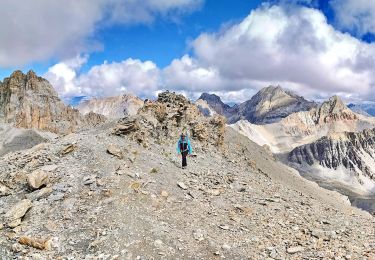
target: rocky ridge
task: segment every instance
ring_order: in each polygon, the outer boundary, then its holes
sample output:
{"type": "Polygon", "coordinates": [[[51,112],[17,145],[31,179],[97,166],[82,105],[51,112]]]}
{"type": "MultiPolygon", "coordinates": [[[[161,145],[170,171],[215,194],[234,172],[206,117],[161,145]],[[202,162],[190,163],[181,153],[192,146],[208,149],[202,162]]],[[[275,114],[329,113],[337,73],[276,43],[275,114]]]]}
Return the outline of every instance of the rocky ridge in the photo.
{"type": "Polygon", "coordinates": [[[126,117],[122,119],[114,130],[114,133],[118,135],[129,135],[140,143],[147,145],[150,138],[156,140],[160,143],[167,143],[171,141],[170,137],[174,137],[178,136],[182,133],[187,133],[193,140],[204,141],[207,143],[220,146],[223,142],[225,127],[225,118],[219,115],[215,115],[208,118],[203,116],[198,107],[185,97],[171,92],[162,92],[156,101],[149,101],[145,103],[143,107],[139,110],[137,115],[130,117],[126,117]]]}
{"type": "Polygon", "coordinates": [[[144,102],[139,98],[135,96],[131,95],[124,95],[120,96],[103,98],[96,98],[84,101],[80,103],[76,108],[84,115],[92,112],[106,116],[107,118],[111,118],[115,119],[122,118],[126,116],[131,116],[137,114],[137,111],[143,106],[144,102]]]}
{"type": "Polygon", "coordinates": [[[83,126],[89,126],[96,125],[104,121],[104,117],[91,113],[83,117],[77,110],[65,105],[59,98],[56,92],[48,81],[38,76],[31,70],[26,75],[20,71],[16,71],[9,77],[4,79],[0,84],[0,122],[7,123],[19,128],[31,128],[43,130],[55,133],[71,133],[83,126]]]}

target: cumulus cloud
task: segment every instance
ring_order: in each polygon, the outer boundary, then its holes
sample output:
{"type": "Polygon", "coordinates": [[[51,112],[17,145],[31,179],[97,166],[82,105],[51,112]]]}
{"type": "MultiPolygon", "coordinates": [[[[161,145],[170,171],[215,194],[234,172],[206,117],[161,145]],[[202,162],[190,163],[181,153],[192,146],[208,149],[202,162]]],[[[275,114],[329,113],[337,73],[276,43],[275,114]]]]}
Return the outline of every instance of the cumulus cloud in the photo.
{"type": "Polygon", "coordinates": [[[57,1],[35,0],[2,0],[0,11],[0,67],[20,66],[31,62],[47,60],[52,57],[71,57],[82,52],[87,52],[101,48],[101,44],[95,40],[94,33],[98,28],[118,23],[126,24],[143,23],[151,23],[156,16],[168,16],[179,15],[193,11],[202,4],[203,0],[146,0],[142,1],[134,0],[71,0],[57,1]]]}
{"type": "Polygon", "coordinates": [[[252,12],[241,22],[220,33],[201,34],[193,43],[194,57],[190,58],[183,57],[180,61],[176,60],[165,70],[173,72],[167,74],[167,84],[173,83],[181,88],[185,87],[192,89],[218,91],[222,90],[233,91],[244,89],[244,83],[249,88],[256,89],[260,86],[278,83],[310,97],[324,96],[336,93],[351,94],[354,90],[363,97],[370,93],[375,81],[374,74],[374,62],[368,57],[375,57],[375,45],[363,42],[347,34],[340,32],[327,23],[326,17],[318,10],[306,7],[285,8],[277,5],[271,6],[266,5],[252,12]]]}
{"type": "Polygon", "coordinates": [[[77,96],[97,97],[114,96],[126,93],[131,93],[143,96],[151,96],[160,86],[160,72],[156,65],[150,61],[143,62],[136,59],[128,59],[121,62],[116,62],[110,63],[104,62],[103,64],[92,67],[87,73],[77,73],[80,67],[87,61],[87,57],[76,56],[76,58],[64,61],[52,66],[44,76],[48,79],[58,92],[65,100],[77,96]]]}
{"type": "Polygon", "coordinates": [[[338,25],[342,29],[350,30],[360,36],[362,36],[368,33],[375,33],[375,5],[374,1],[366,0],[331,0],[330,3],[335,13],[335,17],[338,25]]]}
{"type": "Polygon", "coordinates": [[[158,91],[165,89],[175,90],[184,93],[192,98],[196,98],[203,92],[213,92],[222,95],[225,100],[240,102],[249,98],[260,88],[270,85],[280,85],[308,98],[323,99],[337,93],[348,100],[375,99],[375,62],[372,58],[375,54],[375,44],[367,43],[337,30],[327,23],[326,17],[318,10],[312,8],[297,6],[290,8],[280,5],[264,5],[250,13],[244,20],[217,33],[203,33],[192,42],[192,54],[174,60],[166,68],[158,68],[153,62],[130,59],[117,63],[106,63],[93,67],[86,73],[77,75],[77,68],[87,58],[79,56],[73,60],[63,62],[51,67],[47,75],[58,89],[60,94],[64,96],[82,95],[93,96],[107,96],[128,91],[146,97],[151,97],[158,91]]]}

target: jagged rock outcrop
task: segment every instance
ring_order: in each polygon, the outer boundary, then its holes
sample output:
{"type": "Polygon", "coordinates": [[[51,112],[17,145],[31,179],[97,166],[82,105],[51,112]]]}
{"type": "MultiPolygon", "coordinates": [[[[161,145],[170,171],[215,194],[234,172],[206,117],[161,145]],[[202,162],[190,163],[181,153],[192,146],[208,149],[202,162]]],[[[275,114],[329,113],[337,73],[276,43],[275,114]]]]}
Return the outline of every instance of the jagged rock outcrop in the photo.
{"type": "Polygon", "coordinates": [[[375,153],[375,128],[373,129],[367,129],[359,133],[349,132],[322,137],[322,138],[312,143],[301,146],[294,149],[289,153],[288,158],[289,161],[300,165],[308,165],[310,166],[319,165],[325,168],[336,170],[343,168],[357,177],[359,183],[363,185],[365,181],[362,177],[366,177],[374,182],[373,184],[375,188],[375,163],[373,157],[375,153]]]}
{"type": "Polygon", "coordinates": [[[78,110],[64,104],[60,99],[50,83],[46,79],[39,77],[31,70],[26,75],[20,71],[16,71],[9,77],[4,79],[0,86],[0,122],[8,123],[20,128],[33,128],[47,131],[55,133],[69,133],[77,130],[78,128],[87,124],[96,124],[103,121],[104,117],[83,117],[78,110]]]}
{"type": "Polygon", "coordinates": [[[277,122],[293,113],[303,111],[307,111],[317,106],[315,102],[308,101],[302,97],[297,95],[278,86],[270,86],[262,89],[248,101],[232,107],[223,103],[219,97],[213,94],[203,93],[199,100],[203,100],[206,101],[210,108],[217,113],[225,116],[230,124],[232,124],[240,120],[246,120],[254,124],[267,124],[277,122]]]}
{"type": "Polygon", "coordinates": [[[134,116],[143,105],[144,101],[137,97],[132,95],[123,95],[121,96],[102,98],[101,99],[97,98],[85,101],[84,101],[77,106],[77,108],[81,113],[86,114],[92,112],[106,116],[108,118],[121,118],[127,116],[134,116]]]}
{"type": "Polygon", "coordinates": [[[223,141],[225,128],[225,118],[218,115],[208,118],[203,116],[198,107],[182,95],[179,95],[168,91],[159,94],[157,101],[149,101],[139,110],[137,115],[125,118],[119,122],[118,126],[114,130],[114,134],[119,135],[126,135],[130,134],[134,139],[141,143],[147,144],[148,137],[152,137],[153,139],[163,143],[170,141],[172,136],[175,140],[182,132],[190,134],[191,138],[204,142],[216,145],[221,145],[223,141]]]}

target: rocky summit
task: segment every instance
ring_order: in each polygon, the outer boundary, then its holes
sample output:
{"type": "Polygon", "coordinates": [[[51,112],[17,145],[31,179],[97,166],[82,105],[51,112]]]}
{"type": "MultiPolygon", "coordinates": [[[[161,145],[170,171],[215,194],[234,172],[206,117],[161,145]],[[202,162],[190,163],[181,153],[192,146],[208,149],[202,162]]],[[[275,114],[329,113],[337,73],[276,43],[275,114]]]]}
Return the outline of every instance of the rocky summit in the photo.
{"type": "Polygon", "coordinates": [[[172,137],[176,137],[183,133],[187,134],[194,139],[219,146],[223,143],[225,124],[225,118],[219,115],[207,118],[203,116],[198,107],[184,96],[169,92],[162,92],[156,101],[149,101],[145,103],[143,107],[139,110],[138,114],[132,117],[127,117],[120,121],[116,128],[114,129],[114,133],[119,135],[130,134],[136,140],[146,146],[150,138],[156,140],[160,143],[169,143],[172,137]]]}
{"type": "Polygon", "coordinates": [[[48,81],[38,76],[31,70],[26,75],[20,71],[16,71],[9,77],[4,79],[0,86],[0,122],[7,123],[19,128],[33,128],[47,131],[55,133],[70,133],[85,125],[94,125],[103,122],[104,118],[98,115],[90,114],[85,117],[80,114],[77,110],[65,105],[59,98],[56,92],[48,81]]]}

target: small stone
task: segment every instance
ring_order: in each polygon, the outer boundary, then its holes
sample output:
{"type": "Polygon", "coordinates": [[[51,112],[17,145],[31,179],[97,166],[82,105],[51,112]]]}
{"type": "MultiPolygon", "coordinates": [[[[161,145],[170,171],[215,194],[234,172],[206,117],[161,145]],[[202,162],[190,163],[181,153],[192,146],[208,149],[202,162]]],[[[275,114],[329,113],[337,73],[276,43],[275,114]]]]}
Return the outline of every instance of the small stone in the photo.
{"type": "Polygon", "coordinates": [[[6,186],[0,183],[0,197],[10,195],[10,193],[11,193],[9,188],[6,186]]]}
{"type": "Polygon", "coordinates": [[[38,239],[32,238],[25,236],[21,237],[20,237],[18,241],[21,245],[26,245],[37,249],[44,250],[48,249],[48,240],[42,239],[38,239]]]}
{"type": "Polygon", "coordinates": [[[62,149],[61,154],[64,155],[68,154],[74,151],[77,147],[75,144],[70,144],[66,146],[62,149]]]}
{"type": "Polygon", "coordinates": [[[225,225],[220,225],[219,227],[224,230],[229,230],[229,226],[225,225]]]}
{"type": "Polygon", "coordinates": [[[46,165],[44,166],[43,166],[39,169],[41,170],[49,172],[51,172],[55,171],[58,167],[57,165],[46,165]]]}
{"type": "Polygon", "coordinates": [[[4,227],[4,225],[0,223],[0,229],[1,231],[4,227]]]}
{"type": "Polygon", "coordinates": [[[95,183],[96,179],[96,176],[89,176],[83,179],[83,184],[85,185],[89,185],[95,183]]]}
{"type": "Polygon", "coordinates": [[[164,243],[160,240],[155,240],[154,242],[154,246],[157,248],[161,248],[163,244],[164,243]]]}
{"type": "Polygon", "coordinates": [[[193,236],[195,240],[200,241],[204,240],[204,235],[201,229],[198,229],[193,232],[193,236]]]}
{"type": "Polygon", "coordinates": [[[291,247],[287,249],[287,253],[292,254],[304,251],[304,247],[300,246],[295,246],[297,247],[291,247]]]}
{"type": "Polygon", "coordinates": [[[116,145],[110,144],[107,148],[107,153],[108,153],[117,157],[120,159],[123,159],[123,154],[121,148],[116,145]]]}
{"type": "Polygon", "coordinates": [[[32,206],[32,201],[28,199],[24,199],[15,205],[5,214],[5,219],[9,222],[7,223],[12,223],[12,222],[22,218],[26,213],[32,206]]]}
{"type": "Polygon", "coordinates": [[[48,197],[53,191],[54,190],[50,187],[45,187],[47,188],[43,188],[40,190],[38,190],[26,195],[27,198],[34,201],[35,200],[37,200],[48,197]]]}
{"type": "Polygon", "coordinates": [[[177,182],[177,184],[181,189],[186,190],[189,188],[182,182],[177,182]]]}
{"type": "Polygon", "coordinates": [[[17,253],[21,252],[23,249],[23,247],[18,243],[14,243],[11,247],[12,252],[17,253]]]}
{"type": "Polygon", "coordinates": [[[41,170],[37,170],[29,174],[27,178],[29,186],[33,189],[38,189],[42,186],[47,184],[49,175],[45,171],[41,170]]]}
{"type": "Polygon", "coordinates": [[[206,192],[211,195],[215,196],[219,196],[221,193],[222,192],[218,189],[209,189],[211,190],[207,190],[206,192]]]}
{"type": "Polygon", "coordinates": [[[231,246],[227,244],[223,244],[222,247],[223,250],[229,251],[231,248],[231,246]]]}
{"type": "Polygon", "coordinates": [[[169,194],[167,191],[163,190],[162,192],[161,190],[161,196],[165,198],[166,198],[170,195],[169,194]]]}

